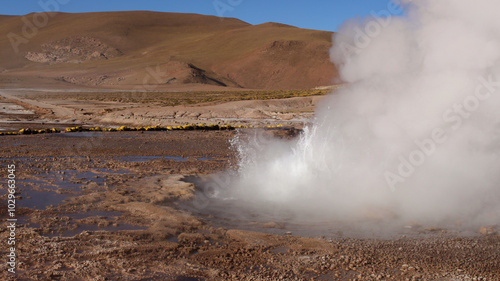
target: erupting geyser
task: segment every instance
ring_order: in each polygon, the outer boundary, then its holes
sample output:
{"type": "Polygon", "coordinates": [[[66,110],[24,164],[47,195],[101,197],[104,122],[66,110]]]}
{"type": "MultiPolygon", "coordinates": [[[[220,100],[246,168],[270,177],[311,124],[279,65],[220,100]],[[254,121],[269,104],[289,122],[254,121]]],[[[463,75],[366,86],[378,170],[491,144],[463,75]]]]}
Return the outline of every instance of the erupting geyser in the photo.
{"type": "Polygon", "coordinates": [[[238,176],[220,196],[241,199],[263,209],[283,210],[288,214],[308,219],[329,220],[351,220],[376,217],[384,221],[416,222],[420,224],[456,224],[472,226],[483,224],[498,224],[500,220],[500,18],[497,13],[500,9],[500,2],[496,0],[430,0],[405,2],[403,15],[392,15],[382,19],[370,18],[348,21],[334,36],[334,43],[331,53],[332,60],[338,67],[346,86],[325,98],[317,109],[315,118],[298,139],[293,141],[264,141],[252,138],[236,139],[234,145],[239,153],[238,176]]]}

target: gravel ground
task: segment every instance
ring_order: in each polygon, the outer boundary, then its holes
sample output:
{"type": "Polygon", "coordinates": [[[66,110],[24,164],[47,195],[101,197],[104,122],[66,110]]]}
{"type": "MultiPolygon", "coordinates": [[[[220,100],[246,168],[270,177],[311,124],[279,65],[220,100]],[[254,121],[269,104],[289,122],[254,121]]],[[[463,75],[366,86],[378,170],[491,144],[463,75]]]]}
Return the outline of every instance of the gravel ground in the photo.
{"type": "MultiPolygon", "coordinates": [[[[187,177],[208,175],[228,168],[234,156],[227,143],[236,132],[224,131],[188,131],[184,132],[130,132],[8,136],[0,137],[0,158],[3,182],[7,177],[7,165],[15,163],[17,184],[16,217],[18,221],[15,236],[16,274],[8,273],[7,255],[10,251],[7,241],[11,231],[5,227],[0,228],[1,252],[0,278],[4,280],[500,280],[500,237],[493,228],[467,236],[458,236],[444,230],[428,230],[425,235],[400,236],[394,239],[354,238],[340,236],[324,237],[300,237],[279,228],[279,224],[267,226],[279,234],[266,233],[258,228],[243,230],[235,226],[221,227],[211,221],[210,215],[200,216],[178,206],[192,200],[197,188],[187,177]]],[[[2,189],[0,199],[0,214],[4,227],[7,214],[7,189],[2,189]]]]}

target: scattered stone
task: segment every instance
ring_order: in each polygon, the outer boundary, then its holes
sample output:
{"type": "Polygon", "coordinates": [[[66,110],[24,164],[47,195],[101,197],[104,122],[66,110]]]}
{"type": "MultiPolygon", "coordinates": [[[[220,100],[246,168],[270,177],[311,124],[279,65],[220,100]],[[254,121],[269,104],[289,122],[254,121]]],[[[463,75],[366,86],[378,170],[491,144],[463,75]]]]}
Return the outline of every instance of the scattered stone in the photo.
{"type": "Polygon", "coordinates": [[[496,225],[494,226],[485,226],[481,227],[479,231],[481,235],[494,235],[498,234],[497,226],[496,225]]]}

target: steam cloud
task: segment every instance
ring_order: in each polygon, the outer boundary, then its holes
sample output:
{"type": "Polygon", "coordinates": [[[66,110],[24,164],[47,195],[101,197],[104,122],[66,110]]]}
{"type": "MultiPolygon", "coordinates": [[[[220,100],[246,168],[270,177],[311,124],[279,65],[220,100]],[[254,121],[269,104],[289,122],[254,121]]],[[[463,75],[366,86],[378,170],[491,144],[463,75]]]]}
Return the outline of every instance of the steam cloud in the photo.
{"type": "Polygon", "coordinates": [[[498,224],[500,220],[500,20],[497,13],[500,9],[498,0],[428,0],[403,4],[405,11],[403,15],[347,21],[334,36],[334,44],[331,53],[332,60],[340,69],[341,77],[348,85],[324,98],[317,109],[315,118],[298,139],[291,141],[238,138],[233,143],[239,154],[238,175],[228,190],[218,196],[241,199],[263,210],[281,210],[291,216],[309,220],[358,220],[366,218],[376,218],[382,221],[416,222],[422,224],[457,224],[475,226],[482,224],[498,224]]]}

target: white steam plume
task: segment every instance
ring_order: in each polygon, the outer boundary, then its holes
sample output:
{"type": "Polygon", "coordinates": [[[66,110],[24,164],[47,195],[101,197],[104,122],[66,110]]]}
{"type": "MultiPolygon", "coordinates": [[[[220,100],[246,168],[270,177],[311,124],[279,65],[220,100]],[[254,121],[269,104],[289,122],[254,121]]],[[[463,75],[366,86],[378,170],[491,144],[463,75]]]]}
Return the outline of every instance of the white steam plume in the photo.
{"type": "Polygon", "coordinates": [[[354,220],[368,217],[389,218],[405,223],[414,221],[423,224],[460,223],[468,225],[500,223],[500,18],[497,13],[500,9],[500,2],[496,0],[431,0],[406,3],[404,15],[348,21],[334,37],[334,46],[331,51],[332,61],[340,68],[341,78],[349,85],[324,98],[318,109],[314,120],[297,141],[271,141],[267,143],[235,140],[241,159],[238,169],[238,179],[232,183],[229,196],[259,205],[288,210],[298,217],[322,220],[354,220]]]}

